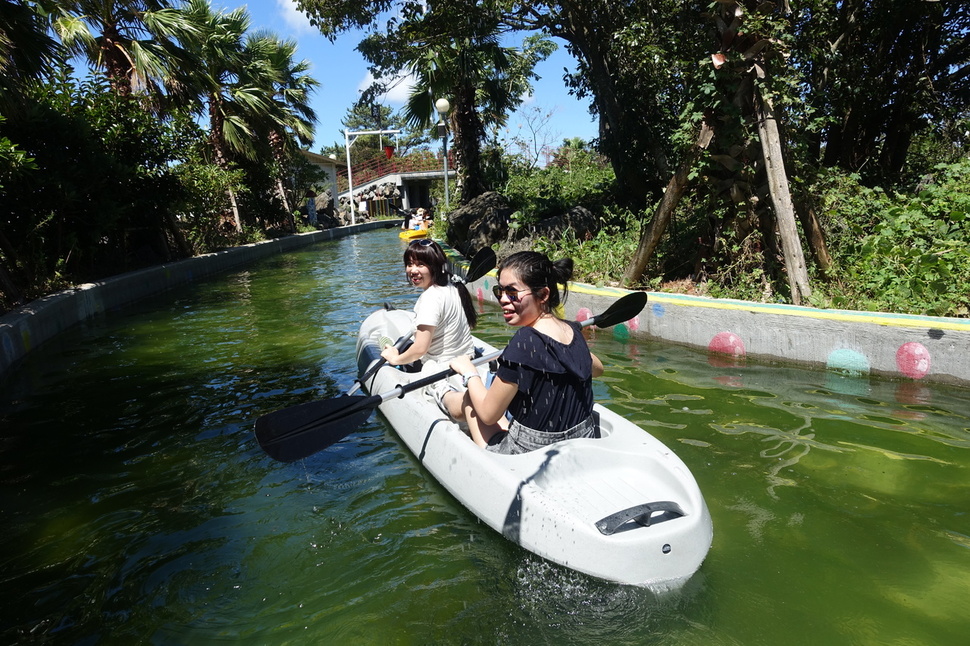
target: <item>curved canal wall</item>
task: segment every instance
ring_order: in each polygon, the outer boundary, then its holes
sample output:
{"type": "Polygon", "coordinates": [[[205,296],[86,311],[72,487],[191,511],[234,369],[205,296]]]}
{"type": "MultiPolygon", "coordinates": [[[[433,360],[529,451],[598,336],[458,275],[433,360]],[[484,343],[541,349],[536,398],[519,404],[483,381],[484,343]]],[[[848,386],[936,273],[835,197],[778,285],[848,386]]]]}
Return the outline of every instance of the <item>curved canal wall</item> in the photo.
{"type": "Polygon", "coordinates": [[[90,317],[120,308],[128,304],[182,284],[229,270],[263,258],[319,242],[331,240],[366,231],[400,225],[400,221],[385,220],[364,223],[289,236],[247,245],[127,273],[53,294],[33,301],[0,317],[0,376],[31,350],[63,331],[90,317]]]}
{"type": "MultiPolygon", "coordinates": [[[[746,360],[795,363],[851,375],[877,375],[900,380],[970,387],[970,320],[963,319],[806,308],[651,292],[647,306],[639,316],[606,332],[617,336],[660,340],[709,351],[711,364],[728,369],[746,360]]],[[[0,317],[0,375],[38,345],[83,320],[184,283],[242,266],[256,260],[318,242],[389,226],[386,220],[279,238],[125,274],[39,299],[0,317]]],[[[597,287],[573,283],[565,306],[567,318],[581,319],[602,311],[628,290],[597,287]]],[[[494,271],[469,286],[480,302],[498,303],[490,291],[496,280],[494,271]]]]}
{"type": "MultiPolygon", "coordinates": [[[[612,334],[623,337],[656,339],[709,351],[712,365],[728,369],[746,360],[800,364],[850,375],[877,375],[894,379],[970,387],[970,320],[952,318],[820,309],[651,292],[647,305],[638,317],[612,329],[612,334]]],[[[614,301],[629,291],[571,283],[565,307],[567,318],[581,320],[604,310],[614,301]]],[[[481,302],[498,303],[491,292],[497,275],[493,272],[470,286],[481,302]]]]}

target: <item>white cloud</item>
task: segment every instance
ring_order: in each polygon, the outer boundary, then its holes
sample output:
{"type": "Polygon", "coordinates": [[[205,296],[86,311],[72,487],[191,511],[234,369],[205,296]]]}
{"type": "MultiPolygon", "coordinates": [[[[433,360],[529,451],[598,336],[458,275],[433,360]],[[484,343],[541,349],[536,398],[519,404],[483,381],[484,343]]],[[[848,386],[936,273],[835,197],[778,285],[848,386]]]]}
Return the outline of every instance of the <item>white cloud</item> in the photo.
{"type": "Polygon", "coordinates": [[[280,16],[288,27],[298,33],[312,33],[316,32],[316,28],[311,25],[307,16],[298,10],[294,0],[276,0],[276,4],[279,11],[280,16]]]}
{"type": "MultiPolygon", "coordinates": [[[[414,82],[413,75],[408,75],[399,77],[388,83],[389,88],[383,97],[384,101],[397,107],[403,106],[407,101],[410,95],[414,82]]],[[[375,79],[369,71],[358,85],[358,94],[362,92],[368,88],[375,79]]]]}

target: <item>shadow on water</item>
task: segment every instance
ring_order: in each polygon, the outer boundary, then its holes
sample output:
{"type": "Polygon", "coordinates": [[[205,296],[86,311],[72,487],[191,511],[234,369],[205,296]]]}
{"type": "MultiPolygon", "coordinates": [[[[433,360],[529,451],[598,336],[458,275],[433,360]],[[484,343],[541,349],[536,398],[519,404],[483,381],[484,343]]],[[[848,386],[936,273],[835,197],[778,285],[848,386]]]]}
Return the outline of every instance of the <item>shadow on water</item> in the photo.
{"type": "MultiPolygon", "coordinates": [[[[714,519],[714,546],[699,573],[681,591],[664,595],[606,583],[544,562],[483,525],[428,476],[377,414],[344,440],[299,463],[276,464],[260,451],[251,433],[254,419],[272,410],[345,392],[353,383],[356,327],[385,301],[409,309],[417,295],[402,282],[402,244],[393,229],[316,245],[88,322],[40,348],[3,382],[0,392],[0,591],[5,599],[0,625],[2,642],[207,644],[216,641],[260,643],[664,644],[963,644],[970,627],[964,606],[970,593],[970,518],[965,487],[970,466],[970,392],[756,364],[731,364],[682,348],[626,340],[606,331],[590,331],[591,348],[604,360],[608,372],[595,385],[596,398],[655,435],[683,459],[700,483],[714,519]]],[[[501,348],[512,334],[495,311],[484,308],[478,334],[501,348]]]]}

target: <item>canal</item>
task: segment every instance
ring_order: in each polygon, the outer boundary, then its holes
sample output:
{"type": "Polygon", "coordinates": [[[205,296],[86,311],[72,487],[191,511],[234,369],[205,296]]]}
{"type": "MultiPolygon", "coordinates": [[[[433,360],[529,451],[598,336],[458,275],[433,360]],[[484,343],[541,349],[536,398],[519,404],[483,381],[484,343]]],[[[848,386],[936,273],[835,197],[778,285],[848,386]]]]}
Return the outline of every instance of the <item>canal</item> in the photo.
{"type": "MultiPolygon", "coordinates": [[[[385,303],[409,309],[418,295],[405,284],[397,231],[381,230],[306,247],[88,321],[34,351],[0,383],[0,547],[1,643],[208,644],[219,641],[260,644],[742,644],[965,644],[970,630],[970,391],[772,365],[735,364],[680,347],[627,339],[609,330],[590,333],[590,348],[607,364],[595,396],[665,442],[694,471],[715,522],[713,547],[701,569],[682,591],[663,596],[590,578],[538,559],[485,527],[427,475],[377,414],[339,444],[293,465],[274,462],[260,450],[251,432],[255,418],[272,410],[343,393],[353,384],[356,329],[367,314],[385,303]]],[[[478,335],[500,347],[511,334],[496,310],[483,306],[478,335]]]]}

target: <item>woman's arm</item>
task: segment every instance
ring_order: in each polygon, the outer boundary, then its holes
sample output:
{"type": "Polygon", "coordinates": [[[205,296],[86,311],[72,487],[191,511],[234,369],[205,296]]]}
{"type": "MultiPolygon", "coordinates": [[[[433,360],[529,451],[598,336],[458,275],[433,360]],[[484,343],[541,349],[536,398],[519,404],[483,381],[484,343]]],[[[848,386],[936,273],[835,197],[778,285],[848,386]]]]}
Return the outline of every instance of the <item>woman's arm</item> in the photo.
{"type": "Polygon", "coordinates": [[[507,382],[497,377],[494,378],[490,386],[486,388],[473,363],[468,357],[462,356],[451,361],[450,367],[463,376],[468,376],[467,387],[470,402],[482,423],[489,425],[497,423],[505,414],[518,389],[515,383],[507,382]]]}
{"type": "Polygon", "coordinates": [[[592,360],[592,377],[596,378],[600,376],[604,373],[604,367],[600,359],[594,354],[590,353],[592,360]]]}
{"type": "Polygon", "coordinates": [[[386,348],[381,352],[381,356],[386,359],[388,364],[396,366],[411,363],[423,357],[429,350],[435,328],[435,326],[419,325],[414,336],[413,344],[403,353],[399,353],[397,349],[392,346],[386,348]]]}

